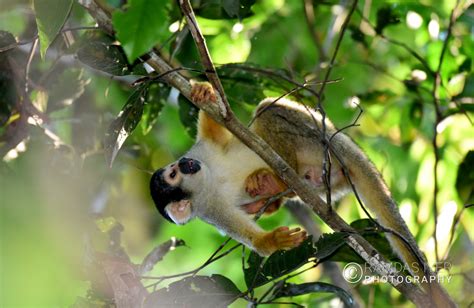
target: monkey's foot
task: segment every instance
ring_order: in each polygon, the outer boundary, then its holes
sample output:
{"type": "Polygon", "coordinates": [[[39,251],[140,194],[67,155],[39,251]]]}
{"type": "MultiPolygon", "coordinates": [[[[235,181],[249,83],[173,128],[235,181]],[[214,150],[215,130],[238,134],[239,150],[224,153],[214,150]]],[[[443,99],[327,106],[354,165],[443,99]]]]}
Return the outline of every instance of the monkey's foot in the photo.
{"type": "Polygon", "coordinates": [[[283,191],[285,189],[285,185],[277,178],[275,174],[267,169],[260,169],[255,171],[246,178],[245,183],[245,187],[246,191],[251,197],[262,196],[272,196],[283,191]]]}
{"type": "Polygon", "coordinates": [[[215,103],[217,100],[214,90],[212,86],[209,82],[200,82],[192,81],[191,84],[192,85],[191,92],[190,96],[193,101],[199,103],[206,103],[208,102],[215,103]]]}
{"type": "Polygon", "coordinates": [[[298,246],[305,240],[307,236],[306,231],[302,230],[298,228],[289,229],[288,227],[280,227],[267,233],[263,236],[254,242],[254,246],[258,253],[262,255],[269,255],[278,250],[287,250],[298,246]]]}

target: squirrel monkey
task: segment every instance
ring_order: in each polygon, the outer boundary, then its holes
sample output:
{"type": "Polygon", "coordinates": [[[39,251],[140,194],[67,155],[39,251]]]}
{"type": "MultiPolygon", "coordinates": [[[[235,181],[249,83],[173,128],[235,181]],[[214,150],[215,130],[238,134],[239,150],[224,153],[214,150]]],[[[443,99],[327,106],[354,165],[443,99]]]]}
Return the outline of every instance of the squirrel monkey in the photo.
{"type": "MultiPolygon", "coordinates": [[[[197,142],[185,155],[176,162],[156,171],[151,178],[150,187],[152,197],[159,212],[168,220],[177,224],[184,224],[196,216],[218,228],[262,255],[269,255],[279,249],[290,249],[300,244],[306,238],[306,233],[298,228],[292,229],[281,227],[269,232],[262,230],[251,217],[265,205],[269,198],[280,192],[286,191],[287,187],[271,170],[261,158],[241,142],[226,129],[201,111],[199,115],[197,142]]],[[[322,136],[321,115],[295,102],[288,100],[267,98],[258,105],[255,119],[250,129],[261,137],[325,198],[326,187],[323,180],[323,163],[324,151],[320,141],[322,136]]],[[[343,160],[348,169],[353,183],[365,203],[377,216],[383,225],[395,229],[410,241],[415,242],[390,196],[389,192],[379,173],[365,155],[351,139],[342,133],[337,133],[333,124],[326,120],[326,132],[328,139],[332,136],[331,145],[343,160]]],[[[334,159],[331,170],[331,199],[337,199],[351,190],[349,185],[343,174],[341,165],[334,159]]],[[[208,83],[195,82],[192,87],[191,98],[196,101],[215,103],[216,99],[212,86],[208,83]]],[[[395,238],[390,238],[395,251],[407,251],[405,245],[395,238]]],[[[266,208],[265,213],[269,214],[277,210],[280,204],[280,199],[266,208]]],[[[401,258],[407,259],[408,255],[401,254],[401,258]]]]}
{"type": "MultiPolygon", "coordinates": [[[[286,185],[277,177],[263,160],[222,126],[209,117],[205,112],[200,111],[199,116],[197,142],[185,155],[176,162],[158,170],[153,174],[150,184],[151,195],[158,210],[166,219],[177,224],[184,224],[195,217],[199,217],[255,251],[262,256],[267,256],[280,249],[290,249],[299,245],[306,237],[306,232],[298,228],[281,227],[269,232],[262,230],[252,218],[252,214],[259,212],[271,196],[288,189],[286,185]]],[[[325,199],[327,190],[323,177],[324,148],[321,142],[323,138],[322,119],[321,115],[298,103],[285,99],[265,98],[258,106],[251,130],[262,138],[325,199]]],[[[418,256],[422,256],[416,242],[400,214],[381,175],[363,152],[349,137],[340,132],[326,118],[325,139],[331,142],[331,155],[336,152],[344,165],[357,192],[366,206],[376,215],[380,224],[397,232],[407,241],[418,256]]],[[[400,238],[390,234],[386,235],[393,249],[408,266],[414,276],[424,276],[423,268],[414,254],[400,238]]],[[[331,200],[336,200],[353,189],[344,174],[341,163],[333,158],[330,177],[331,200]]],[[[212,86],[206,82],[195,82],[192,87],[191,100],[215,104],[216,98],[212,86]]],[[[268,214],[279,209],[281,199],[269,205],[264,211],[268,214]]]]}

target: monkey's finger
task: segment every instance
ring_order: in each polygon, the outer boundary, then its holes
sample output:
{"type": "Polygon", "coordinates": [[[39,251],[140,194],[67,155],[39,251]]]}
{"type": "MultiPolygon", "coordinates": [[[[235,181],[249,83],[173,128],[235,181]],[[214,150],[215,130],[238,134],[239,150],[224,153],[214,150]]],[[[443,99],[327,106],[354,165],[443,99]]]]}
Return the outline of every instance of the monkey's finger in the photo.
{"type": "Polygon", "coordinates": [[[287,229],[280,232],[283,235],[291,235],[293,234],[301,231],[301,228],[297,227],[297,228],[290,229],[287,227],[285,228],[287,229]]]}
{"type": "Polygon", "coordinates": [[[303,232],[293,233],[295,234],[281,236],[277,238],[277,241],[280,248],[291,248],[299,246],[302,242],[306,239],[307,235],[305,231],[301,231],[303,232]]]}
{"type": "Polygon", "coordinates": [[[280,233],[285,232],[289,230],[289,227],[285,226],[281,226],[283,227],[278,227],[276,230],[275,228],[275,232],[280,233]]]}

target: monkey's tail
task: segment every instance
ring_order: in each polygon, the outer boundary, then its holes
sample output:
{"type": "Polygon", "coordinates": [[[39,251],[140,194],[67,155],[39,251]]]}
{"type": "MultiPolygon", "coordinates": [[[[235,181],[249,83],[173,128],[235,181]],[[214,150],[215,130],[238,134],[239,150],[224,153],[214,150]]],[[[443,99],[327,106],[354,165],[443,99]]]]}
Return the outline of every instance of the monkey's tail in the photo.
{"type": "Polygon", "coordinates": [[[399,212],[397,206],[379,172],[362,152],[359,148],[351,148],[356,152],[355,159],[359,161],[351,162],[350,175],[351,180],[355,187],[356,192],[361,198],[365,206],[376,215],[379,224],[389,230],[386,235],[392,247],[397,254],[405,263],[409,271],[413,276],[413,281],[419,283],[425,291],[432,297],[433,307],[456,307],[456,305],[449,296],[440,284],[435,273],[430,269],[413,236],[410,232],[405,222],[399,212]]]}

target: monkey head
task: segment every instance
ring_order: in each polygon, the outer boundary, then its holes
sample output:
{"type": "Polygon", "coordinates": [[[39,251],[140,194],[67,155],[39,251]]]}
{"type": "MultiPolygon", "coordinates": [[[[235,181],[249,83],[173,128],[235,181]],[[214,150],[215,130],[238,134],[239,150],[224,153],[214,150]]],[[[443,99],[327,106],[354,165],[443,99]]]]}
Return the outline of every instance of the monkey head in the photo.
{"type": "Polygon", "coordinates": [[[190,158],[182,157],[181,159],[163,168],[159,169],[152,175],[150,183],[150,192],[156,207],[162,216],[171,222],[178,224],[184,224],[194,217],[195,215],[191,201],[196,188],[202,180],[203,169],[200,161],[190,158]]]}

